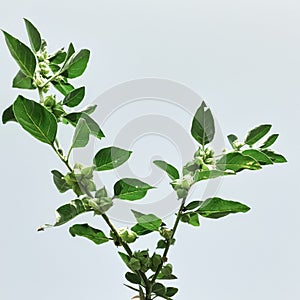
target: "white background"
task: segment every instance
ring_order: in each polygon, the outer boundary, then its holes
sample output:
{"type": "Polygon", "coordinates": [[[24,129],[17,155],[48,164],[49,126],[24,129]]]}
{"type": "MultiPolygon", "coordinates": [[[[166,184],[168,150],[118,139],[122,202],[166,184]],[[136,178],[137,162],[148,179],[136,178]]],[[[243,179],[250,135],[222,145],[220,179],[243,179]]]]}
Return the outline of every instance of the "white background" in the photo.
{"type": "MultiPolygon", "coordinates": [[[[224,133],[235,133],[243,137],[247,130],[261,123],[272,123],[274,132],[281,135],[274,148],[287,156],[288,164],[272,166],[259,172],[246,172],[236,177],[224,180],[218,194],[224,198],[240,200],[253,208],[248,214],[229,217],[218,221],[203,220],[201,227],[195,229],[185,225],[180,228],[176,247],[172,251],[170,259],[175,265],[174,272],[180,279],[175,283],[180,289],[177,299],[229,300],[249,299],[297,300],[300,296],[299,184],[298,165],[299,143],[299,115],[300,23],[299,2],[290,0],[280,1],[260,0],[202,1],[147,1],[28,1],[7,1],[1,5],[0,18],[1,28],[26,41],[22,17],[29,19],[40,29],[53,51],[73,40],[76,48],[87,47],[92,51],[89,67],[83,78],[77,82],[87,86],[86,105],[109,87],[125,81],[145,77],[165,78],[183,83],[201,95],[211,107],[224,133]]],[[[70,237],[67,226],[40,233],[35,232],[39,225],[53,221],[55,208],[71,198],[71,194],[59,195],[52,183],[50,169],[63,167],[47,146],[36,141],[15,124],[0,125],[1,145],[1,197],[0,298],[8,300],[117,299],[129,299],[134,294],[122,286],[124,269],[112,245],[97,246],[83,239],[70,237]]],[[[0,47],[1,112],[12,103],[19,91],[10,88],[12,79],[18,68],[10,57],[2,37],[0,47]]],[[[145,247],[154,243],[151,239],[141,244],[145,247]]],[[[83,222],[87,220],[83,215],[76,221],[83,222]]],[[[93,218],[92,225],[103,224],[93,218]]]]}

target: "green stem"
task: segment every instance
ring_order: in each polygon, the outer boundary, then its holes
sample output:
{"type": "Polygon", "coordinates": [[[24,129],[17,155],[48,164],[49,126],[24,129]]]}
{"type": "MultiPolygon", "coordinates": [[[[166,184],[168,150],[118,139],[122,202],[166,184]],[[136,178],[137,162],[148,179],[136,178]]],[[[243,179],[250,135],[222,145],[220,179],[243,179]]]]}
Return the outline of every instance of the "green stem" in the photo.
{"type": "Polygon", "coordinates": [[[44,88],[38,87],[38,91],[40,100],[40,103],[43,103],[44,102],[43,89],[44,88]]]}
{"type": "Polygon", "coordinates": [[[45,86],[53,80],[60,75],[60,72],[55,74],[47,80],[42,86],[41,88],[43,89],[45,86]]]}
{"type": "Polygon", "coordinates": [[[167,260],[167,256],[170,249],[171,244],[172,240],[174,237],[178,227],[180,220],[181,215],[182,215],[186,200],[186,198],[183,198],[181,205],[178,211],[176,219],[172,229],[172,233],[171,238],[166,240],[167,244],[162,257],[162,262],[161,262],[152,278],[151,283],[154,284],[157,278],[157,277],[161,270],[165,261],[167,260]]]}

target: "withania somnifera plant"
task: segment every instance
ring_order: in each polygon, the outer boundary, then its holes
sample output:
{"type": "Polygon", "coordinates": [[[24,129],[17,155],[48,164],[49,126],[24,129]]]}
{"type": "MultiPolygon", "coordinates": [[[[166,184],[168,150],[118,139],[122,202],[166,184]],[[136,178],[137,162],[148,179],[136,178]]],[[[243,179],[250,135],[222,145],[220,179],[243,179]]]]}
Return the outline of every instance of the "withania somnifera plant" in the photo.
{"type": "MultiPolygon", "coordinates": [[[[148,300],[157,298],[173,299],[179,290],[166,283],[177,277],[173,274],[173,267],[168,260],[169,249],[175,244],[175,233],[181,222],[198,227],[200,217],[217,219],[235,213],[245,213],[251,208],[241,203],[216,197],[204,200],[186,201],[190,189],[197,182],[223,176],[234,175],[244,170],[260,170],[263,166],[287,162],[284,157],[270,149],[278,137],[278,133],[267,136],[272,126],[267,124],[252,129],[243,140],[232,134],[227,135],[231,148],[218,155],[208,146],[213,140],[215,133],[214,119],[210,110],[203,101],[191,122],[191,135],[200,146],[192,159],[184,165],[181,172],[167,162],[160,160],[154,161],[155,165],[164,171],[168,175],[180,205],[173,225],[167,225],[156,215],[133,211],[136,223],[133,227],[116,228],[106,213],[113,205],[115,201],[137,201],[145,196],[152,186],[135,178],[120,178],[114,185],[114,195],[109,195],[105,187],[97,187],[93,179],[94,173],[111,170],[121,165],[131,157],[131,151],[112,146],[107,148],[100,149],[89,166],[84,166],[78,162],[72,163],[69,159],[73,149],[85,147],[92,136],[98,139],[104,138],[104,134],[91,116],[97,106],[92,106],[74,112],[74,108],[81,103],[85,95],[85,86],[75,88],[70,82],[84,73],[89,60],[90,50],[84,49],[76,52],[72,43],[66,49],[60,49],[53,53],[48,53],[47,44],[33,24],[25,18],[25,22],[30,44],[30,48],[8,33],[3,31],[7,46],[19,69],[13,80],[13,88],[37,91],[38,101],[32,100],[19,95],[12,105],[4,111],[2,118],[4,124],[11,121],[16,122],[35,138],[51,147],[66,167],[66,171],[52,170],[53,181],[59,192],[63,193],[73,189],[76,198],[56,210],[56,223],[42,226],[38,230],[62,225],[84,213],[93,212],[94,216],[103,218],[107,225],[106,229],[93,228],[87,224],[77,224],[69,227],[70,235],[85,237],[98,245],[109,242],[114,243],[122,260],[128,268],[125,278],[128,282],[126,286],[136,292],[141,300],[148,300]],[[138,239],[155,232],[159,236],[155,252],[151,253],[146,249],[137,250],[132,248],[132,244],[138,239]],[[57,137],[58,126],[74,126],[74,132],[69,150],[62,149],[57,137]]],[[[182,298],[188,298],[183,292],[182,298]]]]}

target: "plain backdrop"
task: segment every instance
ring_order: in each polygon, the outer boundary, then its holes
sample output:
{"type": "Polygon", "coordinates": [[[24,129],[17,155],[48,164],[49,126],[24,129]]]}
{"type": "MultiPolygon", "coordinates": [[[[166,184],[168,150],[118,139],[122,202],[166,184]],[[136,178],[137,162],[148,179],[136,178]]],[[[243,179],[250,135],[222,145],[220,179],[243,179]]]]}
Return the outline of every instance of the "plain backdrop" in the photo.
{"type": "MultiPolygon", "coordinates": [[[[78,49],[84,47],[91,49],[92,55],[87,71],[77,84],[85,84],[87,88],[86,105],[110,87],[125,81],[147,77],[170,79],[188,86],[207,101],[224,132],[242,136],[251,128],[262,123],[273,123],[273,133],[281,133],[274,148],[287,157],[289,163],[266,168],[259,172],[246,172],[236,177],[224,180],[218,192],[219,196],[247,203],[252,209],[248,214],[232,216],[221,220],[203,220],[200,229],[184,225],[179,229],[176,247],[171,252],[170,259],[174,264],[174,272],[179,279],[176,283],[181,292],[174,299],[230,300],[249,299],[296,300],[300,298],[300,290],[299,185],[299,135],[300,3],[295,0],[260,0],[160,1],[156,0],[106,1],[3,1],[0,13],[0,27],[27,42],[22,17],[28,18],[39,28],[52,51],[73,41],[78,49]]],[[[71,194],[59,195],[51,180],[50,169],[63,167],[47,145],[39,143],[15,124],[0,125],[1,147],[1,201],[0,220],[1,236],[0,259],[0,298],[8,300],[93,299],[129,299],[135,294],[123,286],[125,268],[121,263],[112,244],[97,246],[86,240],[70,237],[67,226],[36,233],[37,226],[54,221],[54,209],[73,198],[71,194]]],[[[12,78],[17,71],[17,66],[10,56],[1,37],[0,50],[0,111],[11,104],[19,92],[10,88],[12,78]]],[[[90,217],[81,216],[75,221],[86,222],[106,228],[102,222],[90,217]]],[[[138,244],[152,250],[156,236],[138,244]]],[[[151,143],[136,144],[138,154],[151,147],[151,143]]],[[[143,162],[147,169],[150,163],[148,159],[143,162]]],[[[105,127],[106,135],[113,134],[105,127]]],[[[137,159],[137,163],[143,167],[141,159],[137,159]]],[[[174,164],[179,164],[174,155],[174,164]]],[[[151,201],[151,194],[145,201],[151,201]]]]}

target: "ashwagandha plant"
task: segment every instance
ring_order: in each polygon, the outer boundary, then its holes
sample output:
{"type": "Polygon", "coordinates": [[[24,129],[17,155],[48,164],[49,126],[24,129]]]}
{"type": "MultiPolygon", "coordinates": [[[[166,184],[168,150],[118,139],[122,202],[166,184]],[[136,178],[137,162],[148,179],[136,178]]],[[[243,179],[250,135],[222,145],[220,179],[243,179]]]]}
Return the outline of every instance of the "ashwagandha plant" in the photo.
{"type": "Polygon", "coordinates": [[[25,23],[30,43],[30,48],[7,32],[3,31],[6,43],[11,54],[20,68],[13,80],[13,87],[18,89],[37,90],[39,97],[38,101],[31,100],[19,95],[11,106],[4,111],[2,118],[4,124],[10,121],[16,122],[35,138],[51,147],[67,168],[66,174],[52,169],[53,181],[60,193],[72,190],[76,194],[76,198],[56,209],[56,222],[52,225],[41,226],[38,230],[42,231],[46,228],[61,226],[81,214],[91,212],[96,216],[102,217],[108,226],[108,233],[87,224],[77,224],[69,227],[70,235],[85,237],[98,245],[109,242],[114,243],[118,249],[123,249],[118,252],[129,271],[124,275],[130,284],[124,284],[139,294],[138,299],[147,300],[158,298],[172,299],[179,290],[175,287],[167,286],[161,282],[174,279],[173,268],[168,259],[169,250],[175,244],[175,234],[180,222],[196,226],[200,226],[199,217],[217,219],[231,214],[247,212],[250,208],[242,203],[215,197],[204,200],[187,201],[190,188],[197,182],[223,176],[234,175],[244,170],[260,170],[263,166],[287,162],[284,157],[270,149],[278,137],[277,133],[265,138],[272,126],[265,124],[252,129],[242,141],[232,134],[227,137],[232,148],[218,155],[208,146],[213,140],[215,133],[214,118],[204,101],[196,112],[191,124],[191,134],[200,146],[191,161],[187,162],[180,173],[173,165],[161,160],[154,161],[155,165],[165,171],[180,203],[173,226],[168,226],[158,217],[153,214],[146,214],[133,210],[136,223],[133,227],[116,228],[106,213],[113,205],[115,201],[137,201],[145,196],[152,186],[135,178],[122,178],[114,184],[114,194],[110,196],[104,185],[98,189],[93,179],[94,173],[111,170],[121,165],[129,159],[133,152],[113,146],[99,150],[90,166],[84,166],[78,162],[72,163],[70,157],[73,149],[86,147],[91,134],[100,140],[105,137],[99,126],[90,116],[96,109],[95,105],[75,112],[74,108],[81,103],[85,95],[85,86],[75,88],[69,81],[82,75],[89,61],[90,51],[85,49],[76,52],[71,42],[66,52],[63,48],[51,54],[47,50],[47,44],[33,24],[25,18],[25,23]],[[132,248],[132,244],[139,238],[152,233],[159,235],[155,253],[150,253],[148,249],[137,250],[132,248]],[[70,148],[66,151],[62,149],[57,137],[58,126],[70,126],[75,128],[70,148]],[[60,94],[55,94],[56,89],[60,94]]]}

